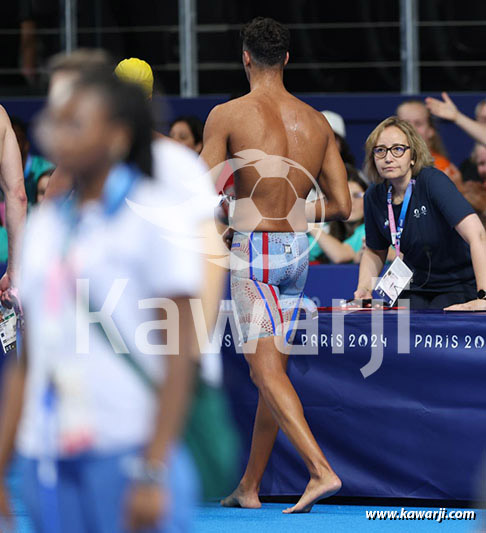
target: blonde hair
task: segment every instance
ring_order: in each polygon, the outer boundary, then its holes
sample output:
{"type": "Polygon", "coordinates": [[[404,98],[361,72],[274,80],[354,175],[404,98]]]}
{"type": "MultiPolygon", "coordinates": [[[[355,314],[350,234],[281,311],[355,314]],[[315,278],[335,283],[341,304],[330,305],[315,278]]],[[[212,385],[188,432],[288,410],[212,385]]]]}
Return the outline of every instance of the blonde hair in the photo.
{"type": "Polygon", "coordinates": [[[385,180],[379,174],[376,168],[373,150],[381,133],[387,128],[391,127],[395,127],[402,131],[405,135],[410,149],[411,158],[414,162],[412,169],[412,175],[415,176],[426,166],[433,166],[434,161],[425,142],[412,125],[407,122],[402,120],[395,116],[392,116],[381,122],[371,133],[368,137],[365,144],[365,171],[368,177],[375,183],[381,183],[385,180]]]}

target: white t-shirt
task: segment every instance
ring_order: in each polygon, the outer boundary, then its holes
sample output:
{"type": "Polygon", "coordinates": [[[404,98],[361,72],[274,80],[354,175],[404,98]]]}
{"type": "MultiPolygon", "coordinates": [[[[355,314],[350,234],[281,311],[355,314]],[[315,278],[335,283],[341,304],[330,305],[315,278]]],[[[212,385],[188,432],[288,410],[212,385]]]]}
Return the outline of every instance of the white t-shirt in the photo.
{"type": "MultiPolygon", "coordinates": [[[[213,215],[214,199],[211,183],[201,187],[203,167],[187,150],[170,142],[158,141],[154,149],[157,179],[138,179],[115,213],[108,214],[105,202],[91,202],[76,211],[78,218],[74,232],[70,233],[67,212],[59,204],[45,203],[31,214],[25,231],[20,268],[20,292],[26,316],[28,352],[29,357],[23,410],[16,446],[24,456],[39,457],[45,454],[46,432],[44,398],[47,386],[59,364],[68,361],[75,370],[74,387],[81,388],[94,438],[94,450],[111,451],[145,443],[151,435],[156,407],[154,394],[127,364],[115,353],[95,325],[89,327],[89,353],[79,354],[80,331],[76,332],[76,279],[88,279],[91,311],[100,310],[111,290],[113,309],[108,312],[127,347],[154,380],[161,382],[164,372],[164,356],[141,352],[140,325],[156,320],[157,309],[153,308],[139,309],[139,302],[148,299],[196,295],[200,289],[203,267],[202,258],[195,247],[179,245],[179,239],[197,232],[198,223],[213,215]],[[198,212],[173,207],[197,197],[199,206],[198,212]],[[177,238],[171,238],[170,228],[165,227],[168,213],[177,238]],[[161,226],[153,214],[159,210],[163,218],[161,226]],[[150,213],[146,217],[141,205],[150,213]],[[61,260],[67,248],[66,260],[61,260]]],[[[149,344],[159,344],[157,333],[152,332],[145,338],[149,344]]],[[[154,323],[149,329],[158,329],[154,323]]]]}

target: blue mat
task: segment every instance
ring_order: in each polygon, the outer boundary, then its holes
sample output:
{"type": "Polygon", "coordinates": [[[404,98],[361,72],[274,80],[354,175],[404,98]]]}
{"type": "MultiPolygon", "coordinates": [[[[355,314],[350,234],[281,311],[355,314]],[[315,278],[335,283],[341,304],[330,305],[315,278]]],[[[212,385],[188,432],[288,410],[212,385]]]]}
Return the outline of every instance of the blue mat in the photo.
{"type": "MultiPolygon", "coordinates": [[[[265,533],[294,533],[299,530],[308,533],[320,533],[324,532],[335,533],[375,533],[430,532],[479,533],[479,511],[475,521],[445,521],[441,523],[425,520],[392,521],[388,520],[367,520],[365,511],[401,511],[401,508],[387,507],[372,507],[345,505],[316,505],[310,514],[292,515],[283,515],[281,511],[292,504],[263,504],[261,509],[255,510],[224,508],[217,503],[198,506],[194,518],[194,533],[246,533],[250,532],[265,533]]],[[[15,533],[34,533],[19,495],[18,478],[16,470],[12,469],[8,482],[16,521],[15,533]]],[[[404,507],[408,510],[438,510],[432,509],[404,507]]],[[[0,524],[0,531],[4,530],[0,524]]],[[[446,509],[450,512],[454,509],[446,509]]]]}
{"type": "MultiPolygon", "coordinates": [[[[204,505],[197,509],[194,533],[246,533],[250,532],[265,533],[293,533],[300,531],[307,533],[359,533],[432,532],[477,533],[479,524],[479,514],[475,521],[445,521],[441,523],[425,520],[387,521],[370,520],[366,519],[366,511],[401,511],[401,508],[328,505],[316,505],[310,514],[290,515],[283,515],[282,510],[290,506],[287,504],[263,504],[262,508],[257,510],[236,509],[222,508],[218,503],[204,505]]],[[[418,508],[404,507],[408,510],[422,510],[418,508]]],[[[423,509],[427,511],[437,509],[423,509]]]]}

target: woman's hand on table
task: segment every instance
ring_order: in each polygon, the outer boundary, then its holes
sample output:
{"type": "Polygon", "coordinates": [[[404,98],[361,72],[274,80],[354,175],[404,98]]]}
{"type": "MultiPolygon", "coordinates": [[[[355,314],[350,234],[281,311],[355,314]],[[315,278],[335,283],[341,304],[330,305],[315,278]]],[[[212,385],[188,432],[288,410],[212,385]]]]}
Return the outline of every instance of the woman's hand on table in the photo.
{"type": "Polygon", "coordinates": [[[443,310],[452,311],[486,311],[486,300],[482,299],[475,299],[468,302],[460,304],[455,304],[447,307],[443,310]]]}

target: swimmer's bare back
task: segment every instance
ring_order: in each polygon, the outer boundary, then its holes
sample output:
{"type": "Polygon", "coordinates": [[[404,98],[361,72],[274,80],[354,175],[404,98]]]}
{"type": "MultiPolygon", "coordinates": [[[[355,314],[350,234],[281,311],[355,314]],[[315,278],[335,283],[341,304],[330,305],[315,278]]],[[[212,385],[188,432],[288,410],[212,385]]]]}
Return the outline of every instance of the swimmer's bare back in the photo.
{"type": "Polygon", "coordinates": [[[233,222],[233,228],[242,231],[269,231],[274,232],[307,231],[307,220],[305,212],[305,199],[315,184],[306,173],[316,180],[326,197],[326,220],[344,217],[349,207],[349,195],[345,168],[337,148],[332,130],[323,115],[292,95],[283,87],[255,88],[249,94],[216,107],[211,111],[205,126],[202,157],[210,168],[242,151],[252,149],[261,151],[270,156],[257,165],[258,169],[251,165],[243,167],[235,173],[235,191],[236,199],[251,197],[262,216],[255,227],[255,218],[245,204],[237,202],[233,222]],[[288,168],[281,158],[286,158],[305,168],[307,173],[292,167],[288,168]]]}

